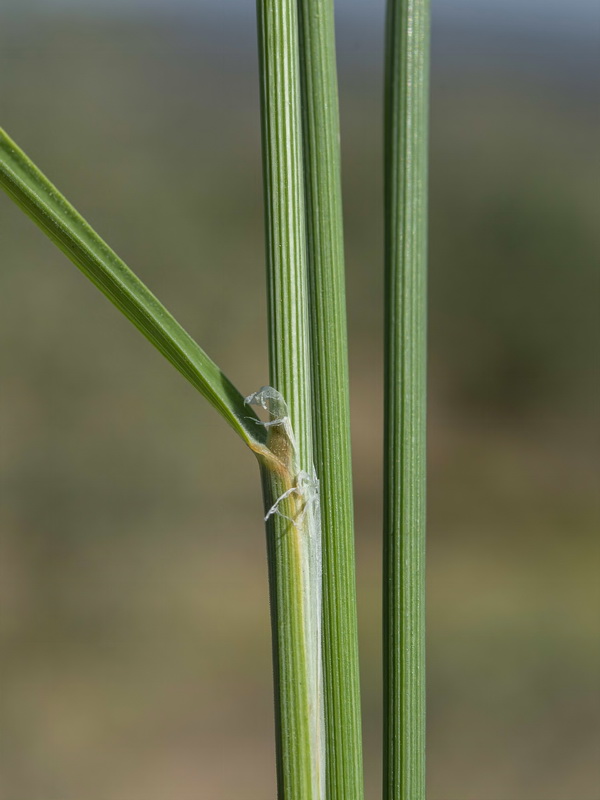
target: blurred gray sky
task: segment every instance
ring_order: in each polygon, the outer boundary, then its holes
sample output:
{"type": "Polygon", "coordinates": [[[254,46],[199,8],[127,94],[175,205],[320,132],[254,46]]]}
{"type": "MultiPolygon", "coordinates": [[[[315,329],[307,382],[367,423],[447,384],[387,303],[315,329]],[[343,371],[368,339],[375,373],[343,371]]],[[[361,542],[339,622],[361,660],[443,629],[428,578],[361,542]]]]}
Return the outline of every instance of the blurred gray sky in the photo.
{"type": "MultiPolygon", "coordinates": [[[[579,28],[597,36],[600,31],[600,4],[595,0],[539,0],[433,0],[433,10],[436,15],[486,20],[501,18],[508,22],[543,28],[554,27],[579,28]]],[[[25,0],[7,0],[5,7],[11,6],[25,12],[43,9],[47,11],[54,9],[91,10],[97,13],[106,11],[127,13],[133,9],[145,9],[172,13],[178,11],[209,10],[224,14],[245,12],[254,13],[254,0],[166,0],[25,0]]],[[[338,14],[360,17],[362,23],[369,19],[378,25],[386,0],[338,0],[336,6],[338,14]]]]}
{"type": "MultiPolygon", "coordinates": [[[[573,75],[585,90],[596,86],[600,63],[600,2],[595,0],[454,0],[432,0],[433,22],[433,58],[434,74],[439,62],[461,66],[474,73],[481,68],[531,75],[549,86],[559,83],[573,83],[573,75]]],[[[29,22],[57,14],[91,15],[98,18],[120,16],[137,21],[163,19],[176,22],[178,18],[197,21],[201,28],[194,27],[194,36],[205,34],[204,46],[228,47],[228,59],[248,53],[248,47],[254,47],[254,39],[248,35],[249,26],[254,26],[256,0],[2,0],[0,17],[27,17],[29,22]]],[[[385,0],[335,0],[338,34],[338,60],[343,61],[358,61],[362,69],[381,68],[385,0]]]]}

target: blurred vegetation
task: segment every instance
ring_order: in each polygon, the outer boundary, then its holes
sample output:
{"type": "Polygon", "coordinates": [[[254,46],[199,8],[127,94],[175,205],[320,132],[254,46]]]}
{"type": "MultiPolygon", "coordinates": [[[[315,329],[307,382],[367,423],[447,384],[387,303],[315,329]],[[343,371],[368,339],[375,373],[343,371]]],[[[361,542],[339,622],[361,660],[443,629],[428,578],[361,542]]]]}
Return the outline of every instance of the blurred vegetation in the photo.
{"type": "MultiPolygon", "coordinates": [[[[261,800],[275,795],[267,587],[259,485],[253,459],[206,404],[5,197],[0,196],[0,659],[0,800],[192,800],[261,800]]],[[[597,482],[598,320],[597,115],[585,80],[580,91],[534,74],[448,59],[440,45],[432,74],[431,179],[429,593],[429,754],[430,800],[596,800],[600,795],[599,748],[597,482]]],[[[0,27],[0,121],[246,393],[267,382],[258,96],[253,30],[220,25],[207,17],[152,20],[6,16],[0,27]]],[[[380,746],[381,290],[382,246],[380,68],[360,31],[342,28],[340,48],[359,584],[368,793],[377,797],[380,746]]]]}

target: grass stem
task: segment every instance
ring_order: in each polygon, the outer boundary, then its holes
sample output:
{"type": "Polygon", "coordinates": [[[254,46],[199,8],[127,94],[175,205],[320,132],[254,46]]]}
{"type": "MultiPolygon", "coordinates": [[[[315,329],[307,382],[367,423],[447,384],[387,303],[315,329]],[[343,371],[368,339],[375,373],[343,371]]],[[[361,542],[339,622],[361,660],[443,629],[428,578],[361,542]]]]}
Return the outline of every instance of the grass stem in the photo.
{"type": "Polygon", "coordinates": [[[321,800],[324,796],[324,740],[321,658],[321,597],[320,533],[312,445],[312,411],[308,308],[304,183],[301,130],[297,0],[257,0],[259,42],[268,291],[270,377],[278,406],[283,398],[287,406],[284,415],[279,407],[270,408],[271,415],[286,422],[269,427],[269,446],[284,468],[263,466],[273,630],[278,771],[278,792],[281,800],[321,800]]]}
{"type": "Polygon", "coordinates": [[[385,265],[386,269],[385,348],[385,405],[384,608],[384,800],[425,800],[425,499],[426,295],[427,118],[428,109],[429,0],[388,0],[386,40],[385,121],[385,265]]]}
{"type": "Polygon", "coordinates": [[[300,54],[306,185],[313,393],[313,425],[316,470],[320,481],[323,541],[323,649],[327,735],[327,795],[330,800],[360,800],[363,795],[362,751],[356,605],[347,340],[340,154],[340,132],[338,103],[333,0],[299,0],[300,54]]]}

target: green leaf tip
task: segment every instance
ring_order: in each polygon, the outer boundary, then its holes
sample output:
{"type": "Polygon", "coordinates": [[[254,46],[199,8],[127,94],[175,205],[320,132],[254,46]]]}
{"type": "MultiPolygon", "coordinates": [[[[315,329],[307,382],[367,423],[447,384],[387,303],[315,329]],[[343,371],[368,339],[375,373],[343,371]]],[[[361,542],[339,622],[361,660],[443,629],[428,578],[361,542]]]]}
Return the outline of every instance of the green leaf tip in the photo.
{"type": "Polygon", "coordinates": [[[15,202],[67,256],[213,406],[246,443],[259,455],[264,450],[266,437],[262,428],[254,424],[255,414],[244,402],[244,398],[219,368],[141,281],[102,239],[8,135],[4,130],[0,127],[0,185],[15,202]]]}

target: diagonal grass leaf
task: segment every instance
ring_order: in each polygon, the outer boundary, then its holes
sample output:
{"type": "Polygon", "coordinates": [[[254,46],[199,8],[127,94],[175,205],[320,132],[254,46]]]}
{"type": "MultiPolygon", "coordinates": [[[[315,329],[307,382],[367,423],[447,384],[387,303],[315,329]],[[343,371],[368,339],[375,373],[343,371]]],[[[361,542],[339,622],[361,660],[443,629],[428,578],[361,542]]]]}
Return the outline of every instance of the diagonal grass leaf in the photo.
{"type": "Polygon", "coordinates": [[[244,405],[243,397],[218,367],[141,281],[100,237],[1,128],[0,130],[0,184],[7,193],[41,229],[70,259],[216,409],[229,424],[253,450],[262,450],[265,438],[263,429],[247,418],[254,418],[254,412],[244,405]]]}

